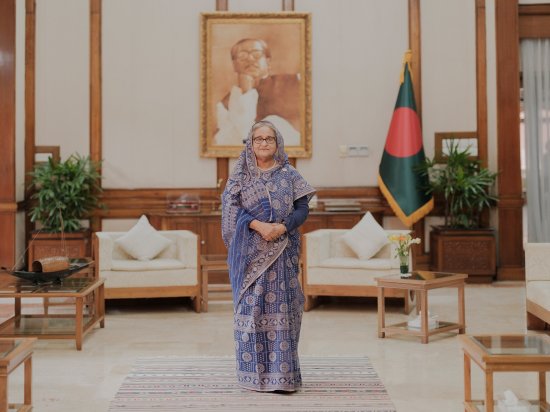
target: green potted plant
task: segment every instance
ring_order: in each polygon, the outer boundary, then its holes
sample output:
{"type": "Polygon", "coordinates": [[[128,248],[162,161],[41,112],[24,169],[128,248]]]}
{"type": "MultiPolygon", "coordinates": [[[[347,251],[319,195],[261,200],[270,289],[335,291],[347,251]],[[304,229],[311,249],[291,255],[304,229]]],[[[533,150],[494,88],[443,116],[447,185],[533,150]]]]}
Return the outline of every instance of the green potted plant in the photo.
{"type": "Polygon", "coordinates": [[[496,201],[496,197],[489,192],[496,179],[497,174],[481,166],[481,161],[472,157],[469,148],[461,149],[456,141],[451,140],[448,145],[448,153],[445,157],[446,163],[437,162],[436,158],[426,159],[420,170],[421,174],[428,176],[429,185],[425,189],[427,194],[431,194],[443,200],[444,207],[445,227],[457,229],[472,229],[480,227],[480,217],[482,211],[496,201]]]}
{"type": "Polygon", "coordinates": [[[428,186],[424,188],[428,194],[433,194],[437,202],[443,205],[444,225],[433,227],[430,236],[430,249],[432,257],[432,270],[469,273],[469,282],[482,282],[491,281],[496,272],[496,249],[493,229],[480,227],[482,212],[496,202],[497,198],[491,193],[497,174],[482,166],[480,161],[471,155],[469,148],[461,149],[457,141],[451,139],[447,145],[447,152],[444,158],[444,163],[435,158],[426,160],[420,168],[420,173],[428,177],[428,186]]]}
{"type": "Polygon", "coordinates": [[[47,162],[36,165],[31,174],[31,187],[34,192],[31,197],[34,202],[29,212],[30,220],[41,224],[40,232],[34,233],[29,250],[29,262],[53,254],[67,254],[71,257],[81,257],[89,255],[89,232],[82,228],[81,221],[89,217],[90,213],[95,209],[102,206],[100,202],[101,187],[100,182],[100,163],[92,161],[90,157],[74,154],[63,161],[58,161],[50,157],[47,162]]]}

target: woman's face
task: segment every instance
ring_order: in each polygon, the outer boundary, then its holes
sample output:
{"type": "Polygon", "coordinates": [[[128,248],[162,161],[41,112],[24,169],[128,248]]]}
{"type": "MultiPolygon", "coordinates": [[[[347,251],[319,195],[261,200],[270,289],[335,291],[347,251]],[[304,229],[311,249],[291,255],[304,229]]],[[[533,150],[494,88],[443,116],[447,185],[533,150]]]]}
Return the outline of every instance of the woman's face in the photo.
{"type": "Polygon", "coordinates": [[[262,126],[254,131],[252,139],[252,143],[254,152],[257,159],[264,162],[272,159],[277,149],[276,138],[276,134],[270,127],[266,126],[262,126]]]}

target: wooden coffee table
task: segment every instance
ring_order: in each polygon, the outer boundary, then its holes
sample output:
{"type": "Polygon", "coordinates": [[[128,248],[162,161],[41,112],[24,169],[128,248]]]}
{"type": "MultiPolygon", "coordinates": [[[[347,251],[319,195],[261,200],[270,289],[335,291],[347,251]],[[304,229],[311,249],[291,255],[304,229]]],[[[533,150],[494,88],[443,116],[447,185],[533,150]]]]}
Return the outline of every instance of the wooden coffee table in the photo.
{"type": "Polygon", "coordinates": [[[430,336],[435,334],[457,329],[459,334],[465,333],[465,313],[464,290],[464,282],[468,275],[462,274],[449,273],[425,271],[415,271],[408,277],[403,277],[400,275],[392,275],[375,278],[378,289],[378,338],[384,338],[386,334],[395,333],[419,336],[422,338],[422,343],[428,343],[430,336]],[[417,313],[421,312],[421,327],[417,328],[409,327],[407,322],[397,324],[389,326],[385,324],[385,289],[402,289],[416,292],[416,297],[417,313]],[[445,287],[456,287],[458,291],[458,323],[449,322],[438,320],[438,326],[432,329],[428,328],[428,291],[430,290],[445,287]]]}
{"type": "Polygon", "coordinates": [[[92,278],[74,278],[70,277],[64,279],[61,283],[47,284],[37,284],[16,278],[0,281],[0,298],[13,298],[14,304],[14,315],[0,324],[0,336],[7,337],[34,337],[42,339],[75,339],[77,350],[81,350],[84,336],[98,324],[102,329],[105,324],[104,279],[96,280],[92,278]],[[21,301],[26,298],[74,298],[75,314],[22,314],[21,301]]]}
{"type": "Polygon", "coordinates": [[[529,404],[539,406],[535,409],[542,412],[550,410],[546,395],[546,372],[550,371],[550,336],[542,335],[504,335],[482,336],[460,336],[459,340],[464,352],[464,376],[465,396],[464,400],[465,410],[471,412],[485,411],[494,412],[493,376],[494,372],[538,372],[539,378],[538,388],[539,392],[539,400],[529,400],[529,404]],[[471,389],[471,364],[472,360],[481,368],[485,376],[485,400],[472,400],[471,389]]]}
{"type": "Polygon", "coordinates": [[[17,339],[7,338],[0,338],[0,412],[6,412],[9,410],[13,410],[21,412],[32,410],[32,348],[35,338],[21,338],[17,339]],[[24,364],[24,404],[9,404],[8,399],[8,375],[21,364],[24,364]]]}

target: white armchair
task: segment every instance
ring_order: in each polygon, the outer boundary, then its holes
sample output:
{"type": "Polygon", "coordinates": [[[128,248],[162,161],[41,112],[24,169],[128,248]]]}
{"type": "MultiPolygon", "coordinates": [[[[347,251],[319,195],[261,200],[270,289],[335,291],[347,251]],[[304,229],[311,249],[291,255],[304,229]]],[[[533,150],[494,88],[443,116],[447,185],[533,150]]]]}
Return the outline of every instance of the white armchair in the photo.
{"type": "MultiPolygon", "coordinates": [[[[306,299],[305,310],[310,310],[315,304],[316,297],[323,296],[377,297],[376,277],[400,273],[400,265],[399,258],[395,257],[395,246],[392,242],[387,244],[371,258],[367,260],[362,260],[347,246],[341,236],[348,231],[344,229],[320,229],[304,234],[303,256],[302,285],[306,299]]],[[[386,296],[404,298],[405,312],[409,312],[409,295],[406,290],[387,290],[386,296]]],[[[409,231],[395,230],[386,230],[387,235],[409,233],[409,231]]],[[[412,261],[408,265],[412,270],[412,261]]]]}
{"type": "Polygon", "coordinates": [[[526,300],[527,328],[531,330],[548,330],[550,322],[550,243],[528,243],[525,247],[526,291],[526,300]]]}
{"type": "Polygon", "coordinates": [[[95,232],[93,246],[94,250],[96,277],[105,279],[105,298],[110,299],[166,297],[192,297],[194,301],[194,308],[196,312],[200,312],[201,304],[201,279],[199,245],[198,235],[186,230],[157,231],[162,236],[171,240],[171,244],[155,258],[150,260],[137,260],[128,255],[114,240],[123,236],[126,232],[95,232]]]}

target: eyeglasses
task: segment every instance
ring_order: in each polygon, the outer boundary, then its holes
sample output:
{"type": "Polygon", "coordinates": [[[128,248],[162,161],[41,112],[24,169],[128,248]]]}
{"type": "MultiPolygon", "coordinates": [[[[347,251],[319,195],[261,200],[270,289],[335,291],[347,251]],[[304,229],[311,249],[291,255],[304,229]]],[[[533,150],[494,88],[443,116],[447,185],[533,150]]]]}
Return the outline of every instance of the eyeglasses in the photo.
{"type": "Polygon", "coordinates": [[[253,141],[254,145],[260,146],[263,143],[267,143],[265,144],[271,145],[275,144],[276,140],[276,138],[272,136],[269,136],[265,138],[259,137],[253,138],[253,141]]]}
{"type": "Polygon", "coordinates": [[[236,53],[236,59],[239,60],[245,60],[250,56],[251,56],[256,60],[257,60],[265,56],[265,54],[263,50],[259,49],[255,49],[251,50],[242,50],[236,53]]]}

